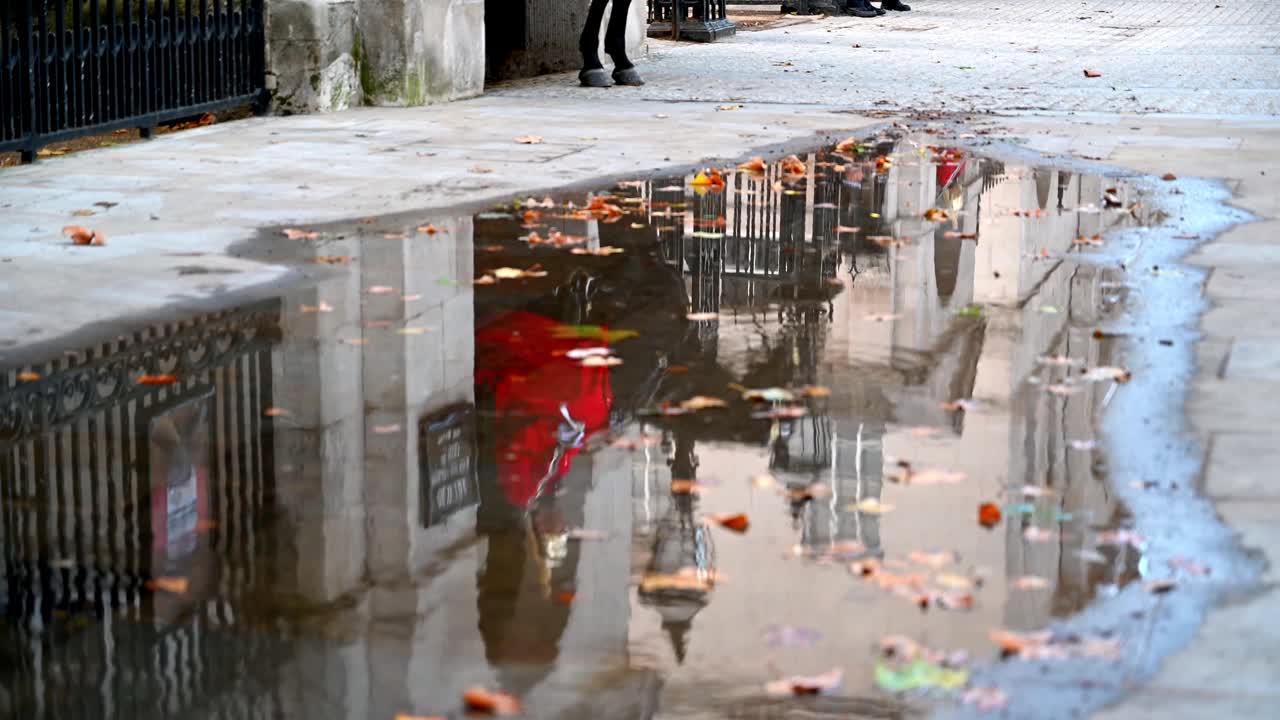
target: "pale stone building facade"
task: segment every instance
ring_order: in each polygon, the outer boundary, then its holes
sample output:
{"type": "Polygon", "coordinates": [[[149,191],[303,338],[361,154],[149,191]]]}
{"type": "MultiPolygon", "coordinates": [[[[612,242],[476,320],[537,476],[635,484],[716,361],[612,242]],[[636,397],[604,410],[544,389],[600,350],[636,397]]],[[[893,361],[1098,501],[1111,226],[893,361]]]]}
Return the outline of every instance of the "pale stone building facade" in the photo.
{"type": "MultiPolygon", "coordinates": [[[[411,106],[462,99],[482,94],[486,79],[502,79],[570,69],[578,64],[578,37],[590,0],[519,0],[510,3],[493,0],[274,0],[268,4],[268,87],[273,92],[275,110],[283,113],[336,111],[362,105],[411,106]]],[[[633,3],[628,33],[629,50],[634,58],[644,52],[645,3],[633,3]]]]}

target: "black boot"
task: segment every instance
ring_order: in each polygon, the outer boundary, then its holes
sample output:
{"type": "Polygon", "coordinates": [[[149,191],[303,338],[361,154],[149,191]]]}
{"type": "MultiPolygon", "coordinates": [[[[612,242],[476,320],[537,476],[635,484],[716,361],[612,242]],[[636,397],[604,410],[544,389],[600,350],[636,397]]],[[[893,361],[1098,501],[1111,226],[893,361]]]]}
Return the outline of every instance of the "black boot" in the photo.
{"type": "Polygon", "coordinates": [[[883,0],[881,7],[882,11],[910,11],[912,8],[899,0],[883,0]]]}
{"type": "Polygon", "coordinates": [[[869,18],[876,17],[885,13],[871,6],[869,0],[851,0],[845,10],[850,15],[865,18],[869,18]]]}

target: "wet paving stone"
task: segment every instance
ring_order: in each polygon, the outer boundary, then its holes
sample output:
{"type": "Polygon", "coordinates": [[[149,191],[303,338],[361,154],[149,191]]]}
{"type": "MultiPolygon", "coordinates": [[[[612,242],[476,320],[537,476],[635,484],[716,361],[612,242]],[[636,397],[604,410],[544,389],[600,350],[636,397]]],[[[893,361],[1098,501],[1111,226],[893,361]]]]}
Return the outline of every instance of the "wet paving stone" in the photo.
{"type": "Polygon", "coordinates": [[[930,693],[889,693],[920,659],[936,695],[963,678],[969,658],[995,656],[990,630],[1034,631],[1139,577],[1141,540],[1110,532],[1128,525],[1095,447],[1097,416],[1126,378],[1114,340],[1097,329],[1125,308],[1127,285],[1100,235],[1147,220],[1135,192],[1096,175],[1004,163],[911,136],[874,138],[753,166],[631,182],[593,192],[523,199],[475,214],[366,219],[330,228],[291,228],[264,238],[246,254],[298,266],[302,279],[274,297],[149,327],[0,375],[0,615],[0,711],[27,718],[460,716],[464,689],[478,685],[518,696],[528,716],[549,718],[778,717],[911,716],[930,693]]]}

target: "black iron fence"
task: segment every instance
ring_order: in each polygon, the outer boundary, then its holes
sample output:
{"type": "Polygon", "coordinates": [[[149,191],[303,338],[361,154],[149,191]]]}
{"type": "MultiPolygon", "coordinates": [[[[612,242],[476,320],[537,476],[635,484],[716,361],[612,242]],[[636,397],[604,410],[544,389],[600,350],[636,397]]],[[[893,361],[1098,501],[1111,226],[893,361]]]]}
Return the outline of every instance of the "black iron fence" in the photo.
{"type": "Polygon", "coordinates": [[[0,151],[21,151],[28,162],[43,145],[84,135],[124,128],[141,128],[147,137],[157,124],[234,107],[265,104],[265,61],[264,0],[3,0],[0,4],[0,151]]]}

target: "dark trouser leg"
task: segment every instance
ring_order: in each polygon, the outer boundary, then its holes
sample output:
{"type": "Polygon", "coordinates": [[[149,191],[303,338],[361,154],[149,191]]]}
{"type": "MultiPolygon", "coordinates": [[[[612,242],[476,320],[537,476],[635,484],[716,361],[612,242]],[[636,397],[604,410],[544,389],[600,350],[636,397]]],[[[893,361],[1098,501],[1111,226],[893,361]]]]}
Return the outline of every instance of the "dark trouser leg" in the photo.
{"type": "Polygon", "coordinates": [[[630,12],[631,0],[614,0],[609,21],[604,45],[606,53],[611,57],[615,66],[615,71],[628,69],[635,67],[626,54],[626,30],[630,12]]]}
{"type": "Polygon", "coordinates": [[[603,69],[598,53],[599,39],[604,13],[609,0],[592,0],[588,13],[584,29],[580,39],[580,49],[583,59],[583,70],[603,69]]]}

